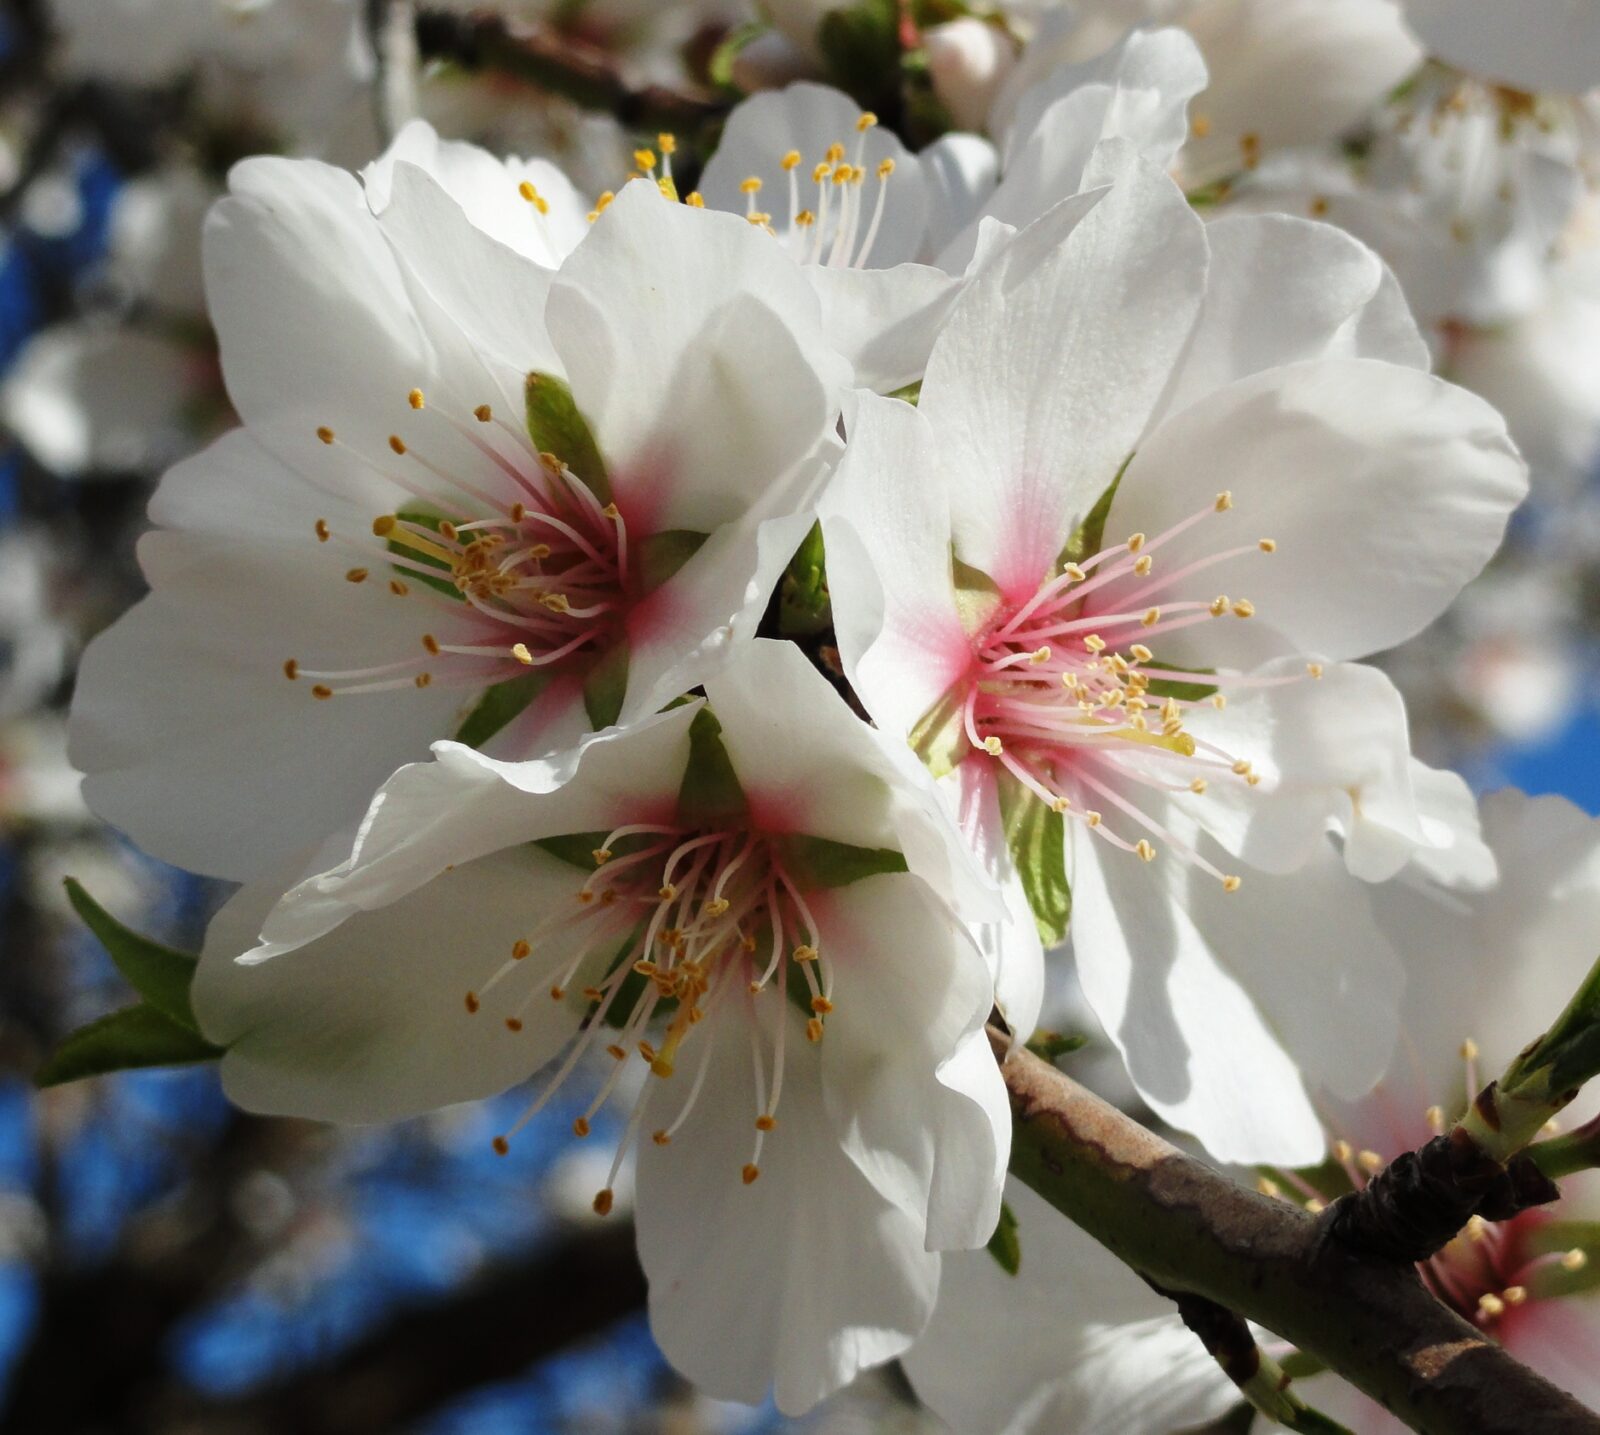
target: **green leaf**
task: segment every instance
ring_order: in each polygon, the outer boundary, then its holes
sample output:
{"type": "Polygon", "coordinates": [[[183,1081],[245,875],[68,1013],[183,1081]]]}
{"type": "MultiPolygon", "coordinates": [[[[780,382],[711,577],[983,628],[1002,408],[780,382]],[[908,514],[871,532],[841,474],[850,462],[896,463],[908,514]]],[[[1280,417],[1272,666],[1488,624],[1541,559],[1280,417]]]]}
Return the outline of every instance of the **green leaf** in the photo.
{"type": "Polygon", "coordinates": [[[828,79],[862,105],[873,106],[893,97],[900,62],[899,15],[896,0],[858,0],[855,4],[828,11],[819,23],[815,37],[828,79]]]}
{"type": "Polygon", "coordinates": [[[553,674],[548,668],[539,668],[487,688],[455,733],[455,741],[479,749],[535,701],[552,679],[553,674]]]}
{"type": "Polygon", "coordinates": [[[779,631],[786,636],[813,636],[827,630],[832,623],[831,600],[826,579],[824,542],[820,523],[814,523],[788,565],[779,590],[779,631]]]}
{"type": "Polygon", "coordinates": [[[742,786],[720,737],[720,725],[708,708],[701,707],[690,723],[690,756],[681,785],[678,806],[680,820],[691,827],[710,827],[720,823],[743,821],[749,812],[742,786]]]}
{"type": "Polygon", "coordinates": [[[123,977],[157,1012],[191,1032],[198,1032],[189,994],[198,958],[193,954],[170,948],[132,931],[103,909],[75,879],[67,878],[64,884],[72,907],[108,952],[123,977]]]}
{"type": "Polygon", "coordinates": [[[189,1064],[218,1059],[224,1052],[191,1029],[170,1019],[152,1005],[140,1004],[117,1011],[67,1035],[34,1074],[35,1085],[44,1088],[121,1070],[189,1064]]]}
{"type": "Polygon", "coordinates": [[[630,563],[644,593],[653,591],[674,576],[705,543],[708,535],[690,530],[666,530],[646,536],[631,544],[630,563]]]}
{"type": "Polygon", "coordinates": [[[579,411],[567,383],[552,375],[532,372],[525,379],[525,414],[528,431],[539,451],[554,454],[586,485],[601,503],[610,503],[611,491],[604,463],[588,423],[579,411]]]}
{"type": "Polygon", "coordinates": [[[1089,1043],[1088,1036],[1081,1034],[1064,1034],[1047,1031],[1037,1031],[1026,1043],[1026,1049],[1045,1060],[1052,1061],[1061,1056],[1077,1052],[1089,1043]]]}
{"type": "Polygon", "coordinates": [[[1020,1272],[1021,1253],[1017,1219],[1008,1204],[1002,1203],[999,1221],[987,1244],[987,1250],[1006,1273],[1014,1277],[1020,1272]]]}
{"type": "Polygon", "coordinates": [[[1007,775],[999,783],[1000,807],[1007,843],[1045,946],[1056,946],[1066,938],[1071,912],[1071,894],[1065,871],[1065,818],[1007,775]]]}
{"type": "Polygon", "coordinates": [[[586,712],[592,727],[599,730],[612,726],[620,715],[627,688],[630,651],[626,639],[619,639],[603,654],[586,676],[583,687],[583,698],[586,712]]]}
{"type": "Polygon", "coordinates": [[[790,835],[781,839],[782,858],[788,870],[804,886],[819,888],[842,887],[871,876],[887,873],[901,873],[909,870],[904,855],[896,850],[866,848],[811,835],[790,835]]]}

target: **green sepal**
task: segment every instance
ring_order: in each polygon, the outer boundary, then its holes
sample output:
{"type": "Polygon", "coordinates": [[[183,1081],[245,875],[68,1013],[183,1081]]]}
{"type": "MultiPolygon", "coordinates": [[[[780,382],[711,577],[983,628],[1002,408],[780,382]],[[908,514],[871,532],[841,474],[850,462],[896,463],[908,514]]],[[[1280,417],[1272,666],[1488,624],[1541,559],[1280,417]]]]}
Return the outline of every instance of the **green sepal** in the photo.
{"type": "Polygon", "coordinates": [[[593,853],[601,847],[607,835],[603,832],[584,832],[534,839],[531,844],[565,864],[593,873],[597,866],[593,853]]]}
{"type": "Polygon", "coordinates": [[[1038,1031],[1025,1043],[1027,1050],[1047,1061],[1053,1061],[1059,1057],[1076,1052],[1088,1044],[1089,1037],[1082,1034],[1065,1034],[1048,1031],[1038,1031]]]}
{"type": "Polygon", "coordinates": [[[1007,775],[998,783],[1001,814],[1007,844],[1044,944],[1048,947],[1060,944],[1066,938],[1071,912],[1071,893],[1065,869],[1065,818],[1007,775]]]}
{"type": "Polygon", "coordinates": [[[871,876],[908,871],[905,856],[897,850],[865,848],[811,835],[789,835],[779,839],[777,843],[785,868],[803,887],[825,889],[842,887],[871,876]]]}
{"type": "Polygon", "coordinates": [[[690,530],[666,530],[647,535],[631,544],[629,556],[630,564],[637,579],[641,593],[652,592],[673,577],[699,550],[707,540],[708,535],[690,530]]]}
{"type": "MultiPolygon", "coordinates": [[[[406,568],[396,570],[405,583],[419,583],[456,601],[465,601],[461,592],[451,577],[445,576],[436,577],[406,568]]],[[[440,570],[441,574],[450,574],[450,565],[443,560],[419,551],[391,537],[385,541],[389,554],[405,557],[409,562],[440,570]]],[[[399,509],[395,515],[398,520],[415,524],[437,532],[443,520],[442,516],[425,508],[412,506],[399,509]]]]}
{"type": "Polygon", "coordinates": [[[780,633],[786,636],[810,637],[826,631],[832,624],[831,600],[826,577],[824,540],[820,523],[814,523],[790,561],[780,585],[778,619],[780,633]]]}
{"type": "Polygon", "coordinates": [[[744,822],[748,816],[748,806],[742,786],[720,737],[721,725],[708,708],[702,707],[695,713],[689,728],[690,755],[681,784],[678,803],[679,820],[687,827],[709,828],[722,824],[744,822]]]}
{"type": "Polygon", "coordinates": [[[908,743],[934,778],[941,778],[953,771],[971,749],[963,730],[961,694],[953,690],[947,694],[915,724],[908,736],[908,743]]]}
{"type": "MultiPolygon", "coordinates": [[[[1184,681],[1169,680],[1153,677],[1146,690],[1149,697],[1164,700],[1169,697],[1178,701],[1201,702],[1211,697],[1219,690],[1217,686],[1184,681]]],[[[1152,660],[1141,665],[1141,670],[1147,673],[1158,673],[1164,669],[1171,669],[1172,665],[1152,660]]]]}
{"type": "Polygon", "coordinates": [[[73,909],[104,947],[125,979],[146,1002],[168,1020],[194,1034],[200,1031],[191,1006],[190,991],[198,960],[195,955],[166,946],[134,932],[104,910],[74,878],[66,878],[64,885],[73,909]]]}
{"type": "Polygon", "coordinates": [[[952,553],[952,579],[957,609],[964,633],[975,633],[983,630],[1001,606],[1002,598],[998,586],[993,579],[979,569],[969,566],[952,553]]]}
{"type": "Polygon", "coordinates": [[[901,400],[914,406],[919,404],[923,381],[919,379],[890,392],[887,397],[901,400]]]}
{"type": "Polygon", "coordinates": [[[552,679],[553,674],[548,668],[538,668],[487,688],[456,731],[455,741],[476,748],[482,747],[537,699],[552,679]]]}
{"type": "Polygon", "coordinates": [[[1587,1261],[1580,1269],[1570,1272],[1554,1261],[1541,1263],[1526,1282],[1537,1299],[1563,1298],[1587,1293],[1600,1287],[1600,1222],[1557,1219],[1530,1228],[1526,1237],[1530,1254],[1554,1255],[1577,1249],[1585,1253],[1587,1261]]]}
{"type": "Polygon", "coordinates": [[[828,11],[817,25],[816,42],[828,80],[862,104],[872,106],[893,97],[898,77],[901,54],[897,0],[858,0],[852,4],[828,11]]]}
{"type": "Polygon", "coordinates": [[[1007,1274],[1014,1277],[1020,1273],[1021,1254],[1018,1221],[1010,1207],[1003,1201],[998,1223],[986,1246],[989,1253],[1007,1274]]]}
{"type": "Polygon", "coordinates": [[[1113,500],[1133,455],[1124,460],[1111,483],[1098,499],[1070,539],[1060,555],[1059,563],[1079,563],[1099,552],[1103,546],[1105,526],[1113,500]]]}
{"type": "Polygon", "coordinates": [[[598,732],[615,724],[622,709],[628,682],[630,651],[626,639],[619,639],[603,654],[586,675],[582,691],[585,710],[592,728],[598,732]]]}
{"type": "Polygon", "coordinates": [[[1316,1356],[1304,1351],[1291,1351],[1280,1359],[1279,1364],[1284,1373],[1293,1379],[1305,1379],[1323,1373],[1327,1368],[1326,1364],[1316,1356]]]}
{"type": "Polygon", "coordinates": [[[570,389],[564,381],[552,375],[532,371],[525,378],[525,415],[528,432],[538,449],[556,456],[584,483],[602,504],[611,502],[611,492],[606,468],[589,425],[578,409],[570,389]]]}
{"type": "Polygon", "coordinates": [[[112,1013],[65,1036],[34,1074],[35,1086],[46,1088],[123,1070],[191,1064],[219,1059],[225,1053],[188,1027],[170,1019],[150,1003],[141,1003],[112,1013]]]}

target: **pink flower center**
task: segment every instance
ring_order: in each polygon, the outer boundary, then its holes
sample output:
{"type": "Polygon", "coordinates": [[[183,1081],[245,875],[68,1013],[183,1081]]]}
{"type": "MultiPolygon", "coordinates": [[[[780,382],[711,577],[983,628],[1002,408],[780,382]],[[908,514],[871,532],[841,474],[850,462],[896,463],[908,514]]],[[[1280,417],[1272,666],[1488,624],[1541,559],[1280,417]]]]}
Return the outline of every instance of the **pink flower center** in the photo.
{"type": "MultiPolygon", "coordinates": [[[[1158,852],[1148,832],[1235,891],[1241,879],[1224,873],[1152,818],[1125,793],[1130,786],[1165,793],[1203,793],[1216,780],[1254,786],[1261,780],[1249,761],[1188,730],[1187,719],[1200,706],[1224,708],[1228,691],[1301,680],[1297,677],[1263,678],[1161,665],[1156,657],[1163,638],[1200,624],[1253,617],[1253,602],[1228,596],[1188,597],[1202,571],[1245,554],[1275,552],[1273,539],[1225,547],[1164,573],[1158,552],[1179,535],[1232,510],[1232,496],[1224,491],[1212,504],[1152,539],[1141,533],[1049,575],[1033,596],[994,623],[980,641],[967,681],[961,719],[969,746],[993,758],[1019,783],[1064,816],[1083,823],[1112,845],[1151,862],[1158,852]]],[[[1309,675],[1321,676],[1320,665],[1310,664],[1309,675]]]]}
{"type": "MultiPolygon", "coordinates": [[[[784,1073],[787,1012],[763,1023],[755,1002],[793,1000],[807,1005],[806,1036],[812,1044],[823,1040],[834,978],[813,910],[770,839],[754,830],[692,831],[652,822],[617,827],[592,852],[596,870],[576,886],[572,906],[553,914],[517,943],[481,987],[465,994],[465,1010],[474,1017],[491,1008],[510,1031],[521,1031],[530,1006],[542,1000],[567,1001],[574,983],[604,967],[578,994],[588,1005],[580,1035],[550,1081],[509,1130],[493,1142],[498,1153],[545,1106],[587,1052],[602,1045],[616,1064],[573,1130],[581,1138],[614,1091],[630,1054],[637,1052],[657,1079],[671,1079],[701,1023],[742,1014],[750,1036],[756,1098],[752,1152],[741,1173],[745,1185],[758,1179],[764,1139],[776,1126],[784,1073]]],[[[690,1115],[705,1084],[712,1047],[709,1039],[698,1041],[701,1051],[687,1095],[674,1120],[653,1133],[655,1144],[668,1145],[690,1115]]],[[[644,1115],[649,1086],[637,1098],[595,1209],[604,1215],[610,1208],[615,1175],[644,1115]]]]}
{"type": "MultiPolygon", "coordinates": [[[[316,699],[439,685],[485,688],[530,668],[548,667],[593,656],[619,637],[631,590],[627,526],[615,503],[603,503],[557,455],[532,453],[528,440],[484,405],[474,411],[475,425],[433,408],[427,410],[468,443],[474,472],[433,462],[423,448],[391,435],[387,461],[375,461],[344,442],[329,428],[318,429],[319,438],[416,497],[416,503],[376,517],[367,536],[336,535],[322,519],[314,526],[317,541],[355,550],[363,560],[344,574],[350,583],[386,582],[390,593],[417,611],[417,649],[411,656],[358,668],[316,669],[291,658],[282,665],[289,680],[308,679],[316,699]],[[430,629],[448,624],[449,636],[443,641],[430,629]]],[[[409,403],[417,412],[426,409],[420,390],[412,390],[409,403]]]]}

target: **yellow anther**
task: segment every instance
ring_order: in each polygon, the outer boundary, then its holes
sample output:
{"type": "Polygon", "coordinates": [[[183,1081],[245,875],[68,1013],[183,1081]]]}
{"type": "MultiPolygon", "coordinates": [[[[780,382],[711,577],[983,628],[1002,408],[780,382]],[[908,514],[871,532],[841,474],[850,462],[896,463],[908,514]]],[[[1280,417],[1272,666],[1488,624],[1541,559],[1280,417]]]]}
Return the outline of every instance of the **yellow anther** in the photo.
{"type": "Polygon", "coordinates": [[[1198,139],[1203,139],[1211,133],[1211,120],[1203,114],[1196,114],[1191,121],[1191,134],[1198,139]]]}
{"type": "Polygon", "coordinates": [[[664,902],[669,902],[675,899],[677,895],[677,889],[670,883],[664,885],[658,889],[658,898],[664,902]]]}
{"type": "Polygon", "coordinates": [[[320,518],[315,521],[314,532],[319,542],[327,542],[331,535],[331,530],[326,520],[320,518]]]}
{"type": "Polygon", "coordinates": [[[1307,665],[1307,673],[1313,679],[1321,679],[1324,674],[1324,665],[1317,662],[1309,662],[1307,665]]]}
{"type": "Polygon", "coordinates": [[[1575,1273],[1584,1269],[1589,1261],[1585,1250],[1574,1248],[1564,1253],[1560,1258],[1559,1263],[1562,1269],[1570,1273],[1575,1273]]]}
{"type": "Polygon", "coordinates": [[[1476,1214],[1468,1218],[1465,1228],[1466,1234],[1470,1242],[1479,1243],[1486,1238],[1488,1231],[1488,1222],[1481,1216],[1476,1214]]]}
{"type": "Polygon", "coordinates": [[[808,944],[800,944],[795,947],[792,953],[793,960],[800,962],[807,962],[817,960],[819,954],[816,948],[808,944]]]}
{"type": "Polygon", "coordinates": [[[397,455],[404,455],[407,451],[407,447],[403,440],[397,435],[390,435],[388,439],[388,445],[393,452],[397,455]]]}
{"type": "Polygon", "coordinates": [[[416,675],[413,680],[414,686],[420,689],[428,687],[431,683],[432,679],[431,673],[423,672],[416,675]]]}
{"type": "Polygon", "coordinates": [[[1462,1043],[1459,1050],[1462,1061],[1475,1061],[1480,1054],[1478,1045],[1472,1038],[1468,1037],[1462,1043]]]}
{"type": "Polygon", "coordinates": [[[521,1019],[515,1016],[505,1017],[504,1024],[507,1029],[513,1033],[520,1033],[523,1029],[523,1023],[521,1019]]]}
{"type": "Polygon", "coordinates": [[[511,948],[511,956],[513,960],[521,961],[531,954],[532,948],[530,943],[524,939],[518,939],[511,948]]]}
{"type": "Polygon", "coordinates": [[[670,156],[676,152],[677,147],[675,134],[669,132],[662,132],[657,134],[657,146],[662,154],[670,156]]]}
{"type": "Polygon", "coordinates": [[[1152,607],[1143,614],[1140,620],[1142,626],[1149,628],[1154,626],[1160,621],[1161,611],[1160,607],[1152,607]]]}
{"type": "Polygon", "coordinates": [[[598,1216],[603,1217],[609,1215],[613,1208],[614,1194],[611,1188],[604,1188],[595,1195],[593,1202],[593,1210],[598,1216]]]}
{"type": "Polygon", "coordinates": [[[1527,1300],[1528,1294],[1526,1287],[1519,1285],[1513,1285],[1505,1288],[1501,1293],[1501,1297],[1508,1306],[1519,1306],[1527,1300]]]}
{"type": "Polygon", "coordinates": [[[1231,894],[1238,891],[1242,884],[1242,880],[1239,876],[1230,874],[1223,877],[1221,883],[1224,891],[1231,894]]]}
{"type": "Polygon", "coordinates": [[[1238,759],[1231,765],[1231,770],[1234,774],[1242,776],[1248,774],[1251,769],[1251,763],[1245,759],[1238,759]]]}
{"type": "Polygon", "coordinates": [[[1264,553],[1270,554],[1275,552],[1277,548],[1276,541],[1270,538],[1263,538],[1258,541],[1258,548],[1264,553]]]}
{"type": "Polygon", "coordinates": [[[1043,645],[1029,654],[1029,662],[1034,665],[1040,665],[1049,661],[1053,650],[1047,645],[1043,645]]]}
{"type": "Polygon", "coordinates": [[[1214,505],[1214,510],[1219,513],[1229,510],[1233,505],[1232,491],[1224,490],[1217,494],[1214,505]]]}
{"type": "Polygon", "coordinates": [[[768,1113],[757,1117],[755,1123],[756,1129],[763,1132],[770,1132],[776,1128],[776,1119],[768,1113]]]}
{"type": "Polygon", "coordinates": [[[1146,839],[1140,839],[1133,849],[1142,861],[1149,862],[1153,861],[1156,855],[1156,851],[1151,843],[1146,839]]]}
{"type": "Polygon", "coordinates": [[[524,180],[518,186],[521,197],[536,208],[541,215],[549,214],[549,204],[531,182],[524,180]]]}
{"type": "Polygon", "coordinates": [[[832,175],[832,167],[830,163],[825,162],[815,165],[812,172],[812,181],[820,185],[827,181],[832,175]]]}
{"type": "Polygon", "coordinates": [[[1140,662],[1150,662],[1153,658],[1153,652],[1145,645],[1135,643],[1129,650],[1133,660],[1140,662]]]}
{"type": "Polygon", "coordinates": [[[491,422],[493,415],[492,407],[486,403],[477,407],[472,411],[476,420],[482,423],[491,422]]]}
{"type": "Polygon", "coordinates": [[[429,633],[422,634],[421,642],[426,651],[433,655],[438,655],[441,650],[440,644],[435,636],[429,633]]]}
{"type": "Polygon", "coordinates": [[[1066,563],[1063,568],[1063,574],[1073,582],[1080,582],[1086,579],[1086,572],[1078,565],[1074,563],[1066,563]]]}
{"type": "Polygon", "coordinates": [[[842,186],[852,181],[856,171],[853,166],[846,163],[839,163],[834,168],[832,176],[833,184],[842,186]]]}
{"type": "Polygon", "coordinates": [[[742,180],[739,187],[741,192],[748,195],[752,195],[760,192],[763,186],[763,180],[758,176],[751,175],[742,180]]]}
{"type": "Polygon", "coordinates": [[[795,217],[794,222],[797,227],[808,228],[816,223],[816,215],[810,209],[803,209],[795,217]]]}
{"type": "Polygon", "coordinates": [[[654,168],[657,163],[657,154],[650,148],[641,148],[634,151],[633,158],[638,169],[643,173],[647,173],[654,168]]]}
{"type": "Polygon", "coordinates": [[[1334,1141],[1331,1148],[1331,1153],[1335,1161],[1342,1165],[1348,1163],[1354,1155],[1354,1149],[1348,1141],[1340,1139],[1334,1141]]]}
{"type": "Polygon", "coordinates": [[[1152,555],[1146,554],[1135,561],[1133,568],[1135,574],[1142,577],[1147,575],[1152,571],[1154,559],[1152,555]]]}
{"type": "Polygon", "coordinates": [[[751,1185],[759,1178],[760,1172],[758,1167],[753,1162],[743,1166],[741,1174],[743,1185],[751,1185]]]}
{"type": "Polygon", "coordinates": [[[879,162],[876,169],[877,177],[881,180],[885,180],[894,173],[896,167],[895,160],[889,156],[879,162]]]}
{"type": "Polygon", "coordinates": [[[502,1136],[496,1136],[491,1143],[493,1151],[500,1156],[504,1156],[508,1154],[509,1150],[509,1143],[506,1137],[502,1136]]]}
{"type": "Polygon", "coordinates": [[[574,1135],[579,1138],[587,1137],[590,1133],[590,1124],[586,1118],[579,1116],[572,1122],[572,1130],[574,1135]]]}
{"type": "Polygon", "coordinates": [[[792,149],[785,153],[780,162],[781,169],[788,173],[798,167],[802,161],[802,156],[800,150],[792,149]]]}
{"type": "Polygon", "coordinates": [[[1253,132],[1248,132],[1240,136],[1239,142],[1242,158],[1245,168],[1254,169],[1259,165],[1261,141],[1259,135],[1253,132]]]}
{"type": "Polygon", "coordinates": [[[396,596],[405,596],[409,591],[408,586],[403,581],[396,579],[391,579],[389,583],[389,588],[392,594],[396,596]]]}
{"type": "Polygon", "coordinates": [[[1256,1187],[1259,1193],[1270,1198],[1280,1198],[1282,1193],[1280,1186],[1274,1181],[1264,1176],[1257,1179],[1256,1187]]]}
{"type": "Polygon", "coordinates": [[[1491,1292],[1484,1292],[1477,1302],[1479,1314],[1489,1319],[1493,1319],[1503,1315],[1506,1308],[1505,1302],[1498,1296],[1491,1292]]]}
{"type": "Polygon", "coordinates": [[[1103,637],[1097,634],[1088,634],[1083,640],[1083,646],[1089,651],[1097,654],[1103,652],[1107,645],[1103,637]]]}
{"type": "Polygon", "coordinates": [[[836,165],[844,159],[845,148],[842,143],[835,142],[829,146],[825,153],[825,162],[831,166],[836,165]]]}
{"type": "Polygon", "coordinates": [[[1137,554],[1146,542],[1146,534],[1142,532],[1135,532],[1127,541],[1128,551],[1133,554],[1137,554]]]}
{"type": "Polygon", "coordinates": [[[1304,1209],[1309,1213],[1313,1215],[1320,1215],[1326,1208],[1325,1202],[1320,1199],[1313,1197],[1304,1201],[1304,1209]]]}
{"type": "Polygon", "coordinates": [[[325,685],[319,684],[314,686],[311,690],[313,697],[319,700],[323,700],[330,699],[333,695],[332,689],[325,685]]]}
{"type": "Polygon", "coordinates": [[[652,1140],[655,1145],[660,1146],[665,1146],[671,1143],[671,1135],[664,1129],[655,1131],[652,1135],[652,1140]]]}
{"type": "Polygon", "coordinates": [[[821,995],[811,998],[811,1010],[818,1015],[828,1015],[834,1010],[834,1004],[827,998],[821,995]]]}
{"type": "Polygon", "coordinates": [[[705,915],[714,918],[722,916],[730,909],[731,904],[726,898],[716,898],[707,903],[703,910],[705,915]]]}
{"type": "Polygon", "coordinates": [[[749,213],[746,217],[748,223],[754,226],[763,227],[771,224],[772,216],[769,212],[758,212],[749,213]]]}
{"type": "Polygon", "coordinates": [[[1092,828],[1098,827],[1102,822],[1103,818],[1100,812],[1093,810],[1086,810],[1084,814],[1084,819],[1087,825],[1092,828]]]}
{"type": "Polygon", "coordinates": [[[295,682],[298,678],[298,661],[292,658],[285,661],[283,665],[283,671],[287,679],[295,682]]]}
{"type": "Polygon", "coordinates": [[[1231,610],[1236,617],[1243,619],[1253,616],[1256,610],[1254,605],[1250,600],[1242,599],[1231,604],[1231,610]]]}
{"type": "Polygon", "coordinates": [[[335,435],[334,430],[326,426],[319,426],[316,430],[316,435],[321,442],[325,445],[332,445],[335,441],[335,435]]]}
{"type": "Polygon", "coordinates": [[[1070,798],[1062,797],[1057,797],[1052,804],[1052,810],[1057,814],[1064,814],[1071,806],[1070,798]]]}
{"type": "Polygon", "coordinates": [[[698,191],[691,191],[684,199],[684,204],[689,207],[699,208],[703,209],[705,205],[703,197],[698,191]]]}
{"type": "Polygon", "coordinates": [[[863,133],[878,124],[878,117],[872,111],[863,111],[859,116],[856,122],[856,129],[858,133],[863,133]]]}
{"type": "Polygon", "coordinates": [[[371,530],[374,535],[380,537],[386,537],[391,534],[397,525],[397,518],[391,515],[381,515],[373,520],[371,530]]]}
{"type": "Polygon", "coordinates": [[[1205,778],[1194,778],[1189,785],[1190,791],[1198,795],[1203,793],[1207,790],[1208,784],[1205,778]]]}
{"type": "Polygon", "coordinates": [[[983,748],[989,755],[998,757],[1003,753],[1004,749],[1002,741],[999,737],[991,735],[984,738],[982,744],[983,748]]]}
{"type": "Polygon", "coordinates": [[[519,642],[511,647],[511,655],[520,663],[524,665],[533,665],[533,656],[526,645],[519,642]]]}
{"type": "Polygon", "coordinates": [[[1229,600],[1226,595],[1219,595],[1209,604],[1209,611],[1214,616],[1220,616],[1229,608],[1229,600]]]}
{"type": "Polygon", "coordinates": [[[1381,1171],[1386,1164],[1382,1156],[1372,1150],[1364,1149],[1357,1154],[1357,1163],[1363,1171],[1370,1175],[1374,1175],[1381,1171]]]}
{"type": "Polygon", "coordinates": [[[814,1044],[818,1043],[822,1040],[824,1033],[823,1023],[816,1016],[807,1020],[806,1029],[808,1041],[814,1044]]]}
{"type": "Polygon", "coordinates": [[[464,1003],[466,1011],[470,1014],[477,1014],[480,1009],[481,1004],[478,995],[472,991],[467,991],[465,995],[464,1003]]]}
{"type": "Polygon", "coordinates": [[[1436,1135],[1442,1134],[1445,1128],[1445,1117],[1442,1107],[1434,1105],[1427,1108],[1425,1119],[1431,1131],[1436,1135]]]}
{"type": "Polygon", "coordinates": [[[408,394],[408,403],[413,410],[422,410],[425,406],[425,398],[422,390],[418,388],[412,388],[408,394]]]}

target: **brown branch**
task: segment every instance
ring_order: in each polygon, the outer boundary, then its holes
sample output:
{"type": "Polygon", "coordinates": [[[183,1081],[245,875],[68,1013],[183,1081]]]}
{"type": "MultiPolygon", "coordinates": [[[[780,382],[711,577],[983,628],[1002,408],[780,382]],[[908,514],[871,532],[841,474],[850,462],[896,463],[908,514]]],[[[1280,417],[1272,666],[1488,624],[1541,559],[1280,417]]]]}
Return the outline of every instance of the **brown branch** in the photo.
{"type": "Polygon", "coordinates": [[[1006,1054],[1004,1037],[993,1036],[1016,1117],[1011,1169],[1018,1177],[1146,1278],[1170,1290],[1192,1292],[1264,1326],[1325,1363],[1425,1435],[1600,1435],[1600,1418],[1511,1357],[1503,1348],[1434,1299],[1409,1265],[1354,1252],[1324,1238],[1321,1223],[1300,1208],[1244,1188],[1206,1164],[1186,1156],[1025,1049],[1006,1054]]]}
{"type": "Polygon", "coordinates": [[[693,129],[725,113],[729,105],[708,92],[693,88],[674,88],[657,84],[631,85],[613,54],[549,25],[516,23],[489,11],[465,13],[422,9],[415,24],[420,58],[448,60],[468,70],[481,70],[512,77],[590,109],[607,111],[629,130],[693,129]]]}

